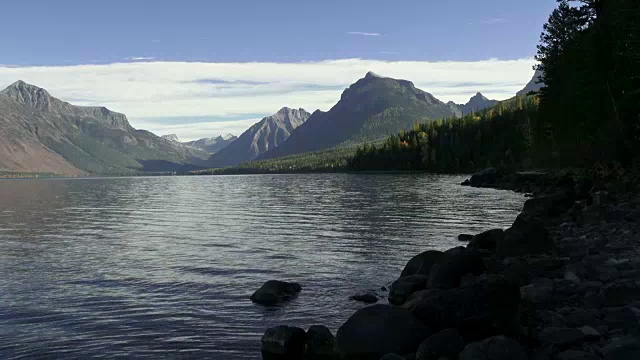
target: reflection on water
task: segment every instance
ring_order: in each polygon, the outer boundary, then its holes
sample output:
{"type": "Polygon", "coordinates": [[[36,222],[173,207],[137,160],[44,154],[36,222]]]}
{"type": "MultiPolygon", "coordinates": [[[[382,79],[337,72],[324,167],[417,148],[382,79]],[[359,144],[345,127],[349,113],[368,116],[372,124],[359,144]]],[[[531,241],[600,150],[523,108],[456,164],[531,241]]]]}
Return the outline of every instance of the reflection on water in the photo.
{"type": "Polygon", "coordinates": [[[510,192],[460,187],[463,177],[422,175],[289,175],[121,178],[57,180],[0,180],[0,358],[52,356],[64,357],[117,356],[151,357],[202,356],[224,359],[256,359],[261,335],[267,327],[282,323],[305,327],[317,323],[326,324],[334,330],[362,305],[347,300],[356,291],[386,285],[396,277],[409,257],[427,249],[442,249],[458,245],[456,235],[511,225],[525,199],[510,192]],[[248,301],[250,294],[268,279],[296,280],[304,286],[301,295],[286,307],[266,309],[248,301]]]}

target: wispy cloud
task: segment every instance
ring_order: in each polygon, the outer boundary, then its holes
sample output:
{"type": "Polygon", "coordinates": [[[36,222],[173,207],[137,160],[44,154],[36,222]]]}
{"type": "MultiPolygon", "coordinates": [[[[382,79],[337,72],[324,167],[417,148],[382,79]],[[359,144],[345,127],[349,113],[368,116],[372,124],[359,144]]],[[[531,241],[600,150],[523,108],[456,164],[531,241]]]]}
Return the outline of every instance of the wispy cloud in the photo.
{"type": "Polygon", "coordinates": [[[270,84],[269,82],[265,82],[248,80],[235,80],[213,79],[198,79],[191,82],[194,82],[192,83],[205,84],[217,85],[220,84],[229,84],[250,85],[266,85],[270,84]]]}
{"type": "Polygon", "coordinates": [[[157,43],[156,44],[161,42],[162,41],[158,39],[154,39],[150,41],[153,43],[157,43]]]}
{"type": "Polygon", "coordinates": [[[373,32],[348,32],[349,36],[350,35],[367,36],[374,37],[382,36],[382,34],[381,33],[373,32]]]}
{"type": "Polygon", "coordinates": [[[125,59],[131,61],[146,61],[153,60],[156,58],[154,57],[129,57],[125,59]]]}
{"type": "Polygon", "coordinates": [[[384,76],[413,81],[417,87],[429,92],[441,100],[463,103],[479,91],[489,98],[504,99],[511,97],[532,78],[534,59],[430,62],[422,61],[391,61],[350,59],[311,62],[287,63],[217,63],[195,62],[129,61],[112,64],[91,64],[67,66],[39,66],[20,67],[0,65],[0,90],[19,79],[46,88],[54,96],[78,105],[101,105],[126,114],[135,127],[151,130],[160,134],[176,133],[184,140],[227,132],[237,133],[240,128],[247,125],[256,114],[272,114],[283,106],[304,108],[311,112],[317,109],[328,110],[339,100],[343,89],[364,76],[369,70],[384,76]],[[182,124],[169,124],[158,119],[167,117],[177,118],[200,117],[204,119],[181,130],[182,124]],[[215,125],[209,123],[216,118],[215,125]]]}

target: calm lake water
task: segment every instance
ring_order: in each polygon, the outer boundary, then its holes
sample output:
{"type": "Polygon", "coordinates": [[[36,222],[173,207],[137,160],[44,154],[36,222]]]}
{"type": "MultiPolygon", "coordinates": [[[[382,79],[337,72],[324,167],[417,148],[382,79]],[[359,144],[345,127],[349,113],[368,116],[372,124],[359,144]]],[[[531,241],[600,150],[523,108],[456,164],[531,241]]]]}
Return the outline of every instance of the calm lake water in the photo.
{"type": "Polygon", "coordinates": [[[306,328],[313,324],[326,324],[334,331],[361,305],[347,299],[358,290],[377,289],[395,280],[409,257],[429,249],[443,249],[460,245],[456,235],[510,226],[522,207],[524,197],[511,192],[458,186],[464,177],[415,174],[389,175],[271,175],[249,176],[117,178],[54,180],[0,180],[0,358],[60,358],[113,357],[259,359],[260,338],[266,328],[283,323],[306,328]],[[251,303],[248,296],[269,278],[301,282],[303,290],[299,297],[284,307],[269,309],[251,303]]]}

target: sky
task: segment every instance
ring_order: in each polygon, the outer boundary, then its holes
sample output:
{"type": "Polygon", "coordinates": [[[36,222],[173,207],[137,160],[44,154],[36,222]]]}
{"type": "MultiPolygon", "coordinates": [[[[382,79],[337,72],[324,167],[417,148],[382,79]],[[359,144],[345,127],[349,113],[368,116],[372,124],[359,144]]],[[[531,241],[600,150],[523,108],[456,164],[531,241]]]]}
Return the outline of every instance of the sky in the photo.
{"type": "Polygon", "coordinates": [[[444,101],[465,102],[478,91],[497,100],[508,98],[523,87],[533,75],[534,56],[542,26],[555,6],[555,0],[367,0],[179,0],[55,0],[7,1],[0,16],[4,31],[0,32],[0,88],[20,79],[45,88],[54,96],[77,105],[101,105],[126,114],[134,127],[148,129],[160,135],[175,133],[183,140],[214,136],[223,133],[239,134],[254,122],[284,106],[326,111],[339,100],[342,91],[370,71],[387,76],[407,79],[444,101]]]}

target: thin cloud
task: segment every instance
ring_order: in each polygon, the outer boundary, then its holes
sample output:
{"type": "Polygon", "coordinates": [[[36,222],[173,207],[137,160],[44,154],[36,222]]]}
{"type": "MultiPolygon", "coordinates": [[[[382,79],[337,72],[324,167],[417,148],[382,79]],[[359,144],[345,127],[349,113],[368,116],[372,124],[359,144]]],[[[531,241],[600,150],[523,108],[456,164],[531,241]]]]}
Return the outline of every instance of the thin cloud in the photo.
{"type": "Polygon", "coordinates": [[[156,58],[154,57],[129,57],[125,59],[131,61],[144,61],[153,60],[156,58]]]}
{"type": "Polygon", "coordinates": [[[157,39],[151,40],[152,43],[156,43],[156,44],[161,42],[161,40],[157,39]]]}
{"type": "Polygon", "coordinates": [[[382,34],[381,33],[373,32],[348,32],[349,35],[355,35],[364,36],[375,37],[382,36],[382,34]]]}

